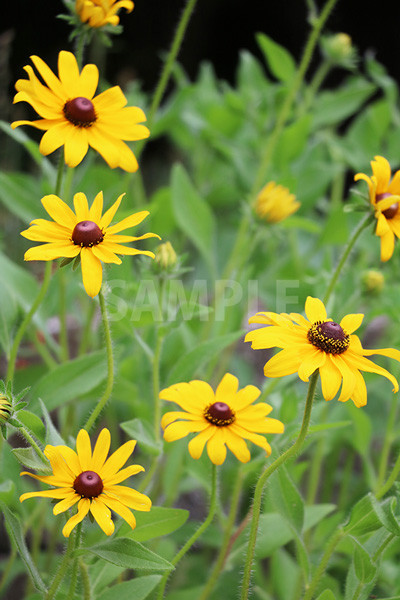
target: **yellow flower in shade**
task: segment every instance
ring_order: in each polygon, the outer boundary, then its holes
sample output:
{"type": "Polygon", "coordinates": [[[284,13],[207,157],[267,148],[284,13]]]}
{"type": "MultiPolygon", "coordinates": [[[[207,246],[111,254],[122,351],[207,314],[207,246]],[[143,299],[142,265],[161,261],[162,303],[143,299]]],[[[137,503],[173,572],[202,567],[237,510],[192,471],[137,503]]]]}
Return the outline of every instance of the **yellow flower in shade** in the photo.
{"type": "Polygon", "coordinates": [[[32,62],[46,85],[42,84],[30,65],[24,67],[29,79],[19,79],[16,84],[17,93],[14,98],[14,103],[24,101],[29,103],[43,119],[34,121],[18,120],[11,124],[12,129],[22,125],[29,125],[45,131],[39,146],[41,154],[47,155],[64,145],[66,164],[71,167],[77,166],[85,156],[90,146],[100,154],[111,168],[119,167],[129,172],[134,172],[139,167],[136,158],[124,140],[129,141],[141,140],[149,136],[149,129],[140,123],[147,121],[144,113],[139,107],[126,107],[127,101],[120,87],[115,86],[94,97],[99,79],[99,69],[93,64],[85,65],[80,73],[75,57],[71,52],[61,51],[58,58],[58,79],[41,58],[31,55],[32,62]]]}
{"type": "Polygon", "coordinates": [[[115,26],[119,24],[119,18],[117,14],[120,8],[125,8],[130,14],[134,7],[134,3],[130,0],[76,0],[75,7],[77,13],[83,23],[87,22],[90,27],[98,28],[108,24],[115,26]]]}
{"type": "Polygon", "coordinates": [[[367,404],[367,391],[361,371],[371,372],[382,375],[391,381],[395,392],[400,388],[394,376],[365,357],[378,354],[400,361],[400,351],[393,349],[368,350],[363,348],[359,338],[352,333],[361,325],[364,315],[360,314],[351,314],[344,317],[339,324],[327,318],[326,310],[322,301],[308,296],[305,307],[306,318],[296,313],[287,314],[259,313],[252,317],[248,322],[264,324],[269,326],[249,332],[244,340],[251,342],[254,349],[277,347],[283,349],[268,361],[263,369],[266,377],[280,377],[298,372],[299,378],[306,382],[317,368],[321,377],[322,391],[325,400],[329,401],[335,397],[342,383],[342,387],[338,400],[344,402],[351,399],[358,408],[367,404]]]}
{"type": "Polygon", "coordinates": [[[82,429],[77,436],[76,445],[76,452],[67,446],[61,445],[57,446],[47,445],[44,452],[50,463],[53,473],[49,476],[41,476],[22,471],[21,475],[27,475],[52,486],[50,490],[25,493],[20,496],[20,502],[33,497],[49,497],[61,501],[54,505],[53,513],[57,515],[64,512],[77,504],[78,511],[68,520],[63,529],[63,536],[68,537],[75,526],[82,521],[89,511],[107,536],[115,532],[110,509],[122,517],[134,529],[137,521],[130,509],[141,511],[150,511],[152,501],[145,495],[126,486],[117,485],[129,477],[145,470],[141,465],[132,465],[122,469],[135,447],[137,441],[131,440],[124,444],[107,459],[110,446],[110,433],[108,429],[104,429],[100,432],[92,454],[90,439],[88,433],[82,429]]]}
{"type": "Polygon", "coordinates": [[[192,458],[199,459],[206,444],[209,458],[216,465],[222,464],[226,457],[226,445],[240,462],[248,462],[251,457],[245,441],[247,439],[265,450],[268,456],[271,452],[271,447],[265,438],[259,433],[283,433],[284,425],[278,420],[266,417],[272,410],[271,406],[265,403],[252,404],[260,395],[261,391],[252,384],[238,391],[239,382],[237,378],[230,374],[226,374],[214,392],[208,383],[196,380],[188,383],[179,383],[161,391],[160,399],[177,403],[185,412],[168,412],[163,416],[161,424],[164,430],[164,437],[167,442],[172,442],[182,438],[191,433],[199,433],[189,443],[188,448],[192,458]]]}
{"type": "Polygon", "coordinates": [[[376,156],[374,161],[371,161],[373,175],[370,177],[363,173],[359,173],[354,176],[355,181],[362,180],[367,182],[369,190],[370,202],[374,208],[377,221],[375,234],[381,238],[381,259],[384,263],[389,260],[393,254],[394,249],[395,237],[400,238],[400,214],[399,210],[400,194],[400,170],[395,173],[391,180],[391,168],[389,163],[384,157],[376,156]]]}
{"type": "Polygon", "coordinates": [[[297,211],[300,206],[300,203],[296,201],[296,197],[285,187],[278,185],[274,182],[269,182],[261,191],[258,195],[255,206],[256,212],[261,219],[266,220],[271,223],[277,223],[285,219],[297,211]]]}
{"type": "Polygon", "coordinates": [[[94,297],[99,293],[102,281],[102,262],[107,263],[121,264],[121,259],[116,255],[135,255],[142,254],[154,258],[154,252],[128,247],[121,244],[159,236],[153,233],[147,233],[139,237],[120,235],[121,231],[135,226],[142,222],[149,213],[145,211],[138,212],[127,217],[117,224],[109,226],[119,206],[124,195],[119,196],[115,203],[102,216],[103,206],[103,193],[99,191],[90,209],[85,194],[77,193],[74,197],[74,203],[75,213],[58,197],[54,195],[45,196],[41,201],[45,209],[54,221],[48,221],[44,219],[37,219],[31,222],[31,227],[20,234],[26,238],[33,241],[45,242],[44,244],[29,249],[24,256],[25,261],[38,260],[48,261],[63,257],[71,259],[80,255],[84,288],[90,297],[94,297]]]}

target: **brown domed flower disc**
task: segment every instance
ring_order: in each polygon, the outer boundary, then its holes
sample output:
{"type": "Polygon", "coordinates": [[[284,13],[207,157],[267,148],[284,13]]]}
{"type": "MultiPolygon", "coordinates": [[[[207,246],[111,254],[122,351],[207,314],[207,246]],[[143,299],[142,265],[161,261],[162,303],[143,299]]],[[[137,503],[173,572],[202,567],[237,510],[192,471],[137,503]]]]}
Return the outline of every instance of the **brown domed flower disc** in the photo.
{"type": "Polygon", "coordinates": [[[350,338],[349,336],[338,323],[331,321],[324,322],[316,321],[308,331],[307,338],[314,346],[330,354],[342,354],[349,346],[350,342],[350,338]]]}
{"type": "MultiPolygon", "coordinates": [[[[396,202],[391,205],[386,209],[382,211],[384,215],[387,219],[391,219],[397,214],[399,206],[400,205],[396,202]]],[[[376,197],[376,201],[379,202],[393,195],[389,193],[383,193],[381,194],[377,194],[376,197]]]]}
{"type": "Polygon", "coordinates": [[[84,97],[78,97],[66,102],[63,109],[66,118],[75,125],[81,127],[90,127],[96,120],[96,114],[93,103],[88,99],[84,97]]]}
{"type": "Polygon", "coordinates": [[[72,240],[74,244],[83,247],[92,247],[98,244],[103,241],[104,237],[103,233],[99,226],[95,222],[87,220],[79,222],[75,227],[72,233],[72,240]]]}
{"type": "Polygon", "coordinates": [[[220,426],[224,426],[232,424],[235,420],[235,413],[226,403],[222,402],[216,402],[205,409],[204,413],[204,417],[210,422],[215,425],[220,426]]]}
{"type": "Polygon", "coordinates": [[[83,471],[75,480],[73,486],[75,490],[81,497],[90,498],[96,497],[100,495],[103,490],[103,481],[97,473],[93,471],[83,471]]]}

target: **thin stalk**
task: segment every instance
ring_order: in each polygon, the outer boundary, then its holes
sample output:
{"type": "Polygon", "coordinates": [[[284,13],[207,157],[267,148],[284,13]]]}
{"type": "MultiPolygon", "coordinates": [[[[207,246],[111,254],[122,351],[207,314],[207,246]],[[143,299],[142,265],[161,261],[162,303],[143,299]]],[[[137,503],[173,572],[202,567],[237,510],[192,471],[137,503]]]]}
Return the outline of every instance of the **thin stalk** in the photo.
{"type": "MultiPolygon", "coordinates": [[[[72,571],[70,579],[70,584],[68,593],[67,597],[71,599],[74,598],[77,581],[78,571],[79,558],[75,557],[73,564],[72,571]]],[[[77,550],[79,548],[81,541],[81,536],[82,522],[77,525],[75,539],[74,550],[77,550]]]]}
{"type": "Polygon", "coordinates": [[[78,352],[78,356],[84,355],[87,351],[90,345],[90,341],[91,337],[93,320],[94,316],[95,316],[97,307],[95,302],[90,301],[89,307],[87,313],[85,323],[82,334],[79,346],[78,352]]]}
{"type": "Polygon", "coordinates": [[[294,444],[275,460],[264,472],[260,477],[255,488],[253,504],[253,512],[247,554],[244,570],[241,595],[241,600],[247,600],[250,587],[251,573],[256,543],[262,500],[262,495],[265,484],[270,476],[284,463],[298,453],[304,442],[307,435],[310,421],[311,413],[319,372],[317,369],[310,377],[302,424],[298,437],[294,444]]]}
{"type": "Polygon", "coordinates": [[[392,470],[392,471],[385,484],[384,484],[376,491],[375,495],[378,500],[382,498],[390,489],[393,486],[397,479],[398,475],[400,471],[400,453],[392,470]]]}
{"type": "MultiPolygon", "coordinates": [[[[320,475],[324,454],[325,444],[325,437],[321,436],[316,445],[312,460],[311,467],[309,471],[308,490],[307,489],[306,503],[309,505],[313,505],[316,497],[320,480],[321,480],[320,475]]],[[[328,406],[326,402],[323,408],[320,421],[323,424],[326,420],[328,406]]]]}
{"type": "Polygon", "coordinates": [[[85,600],[90,600],[91,598],[91,588],[89,575],[87,566],[81,558],[79,561],[79,563],[81,574],[81,578],[82,580],[84,593],[83,598],[85,600]]]}
{"type": "Polygon", "coordinates": [[[390,453],[392,443],[394,438],[393,433],[394,427],[397,419],[398,403],[398,399],[396,395],[393,395],[392,397],[390,410],[388,420],[386,427],[383,445],[380,458],[378,472],[378,478],[377,485],[379,489],[383,485],[387,469],[390,453]]]}
{"type": "Polygon", "coordinates": [[[352,600],[358,600],[363,589],[365,584],[364,582],[360,581],[352,597],[352,600]]]}
{"type": "Polygon", "coordinates": [[[15,336],[10,352],[6,377],[7,382],[12,381],[14,377],[16,360],[20,344],[27,329],[33,317],[45,296],[49,285],[51,275],[52,265],[51,261],[46,262],[42,284],[37,296],[20,325],[15,336]]]}
{"type": "Polygon", "coordinates": [[[82,31],[80,35],[78,36],[77,41],[75,53],[76,58],[79,70],[83,69],[82,68],[83,60],[83,56],[87,35],[86,31],[82,27],[82,31]]]}
{"type": "Polygon", "coordinates": [[[338,0],[328,0],[322,10],[320,14],[315,20],[296,74],[290,89],[280,112],[277,117],[276,124],[268,140],[255,181],[252,196],[260,189],[267,170],[271,161],[276,144],[289,117],[290,112],[297,93],[302,83],[311,61],[314,50],[323,27],[337,1],[338,0]]]}
{"type": "Polygon", "coordinates": [[[368,214],[360,223],[354,232],[348,243],[336,268],[334,272],[323,300],[324,304],[327,304],[335,286],[339,276],[357,240],[363,231],[373,222],[375,218],[373,214],[368,214]]]}
{"type": "Polygon", "coordinates": [[[312,600],[313,597],[320,580],[324,573],[331,557],[335,549],[338,544],[346,535],[342,528],[338,528],[333,535],[327,545],[324,553],[320,561],[317,569],[304,595],[303,600],[312,600]]]}
{"type": "Polygon", "coordinates": [[[74,537],[78,534],[75,531],[75,536],[71,535],[69,536],[66,550],[64,556],[54,577],[51,585],[44,600],[52,600],[57,592],[58,588],[65,576],[67,572],[72,553],[75,545],[75,541],[74,537]]]}
{"type": "Polygon", "coordinates": [[[60,342],[61,358],[62,362],[67,362],[69,359],[68,336],[67,327],[67,319],[66,296],[66,290],[65,273],[63,268],[60,268],[58,272],[59,282],[59,317],[60,327],[59,338],[60,342]]]}
{"type": "Polygon", "coordinates": [[[324,59],[318,68],[308,87],[305,99],[299,110],[299,116],[305,114],[311,105],[316,94],[327,76],[333,65],[330,59],[324,59]]]}
{"type": "Polygon", "coordinates": [[[378,548],[371,558],[372,562],[375,563],[383,552],[384,552],[393,539],[396,537],[395,534],[390,533],[387,536],[380,546],[378,548]]]}
{"type": "Polygon", "coordinates": [[[18,431],[19,431],[34,450],[40,459],[43,461],[44,465],[49,464],[49,462],[42,450],[34,438],[31,434],[21,422],[19,428],[18,426],[18,431]]]}
{"type": "Polygon", "coordinates": [[[31,331],[30,338],[36,350],[41,357],[44,363],[45,363],[49,370],[54,369],[58,364],[56,360],[53,357],[47,346],[43,340],[43,342],[39,340],[37,335],[37,331],[31,331]]]}
{"type": "MultiPolygon", "coordinates": [[[[149,484],[152,480],[159,463],[158,456],[155,456],[152,461],[150,466],[138,489],[139,492],[145,492],[149,484]]],[[[153,501],[154,503],[154,499],[153,497],[153,501]]]]}
{"type": "Polygon", "coordinates": [[[10,574],[15,561],[17,556],[17,552],[15,548],[12,548],[11,553],[10,553],[6,564],[1,576],[0,583],[0,595],[1,595],[7,583],[8,578],[10,574]]]}
{"type": "Polygon", "coordinates": [[[209,577],[206,585],[199,599],[200,600],[207,600],[212,592],[225,563],[229,552],[231,535],[232,530],[237,514],[244,475],[242,469],[239,469],[232,494],[231,504],[224,535],[221,547],[213,569],[209,577]]]}
{"type": "Polygon", "coordinates": [[[92,427],[101,413],[110,397],[112,391],[114,380],[114,361],[112,345],[111,330],[106,305],[104,296],[102,290],[99,291],[99,300],[101,312],[107,355],[107,379],[106,388],[96,407],[90,416],[84,428],[89,432],[92,427]]]}
{"type": "MultiPolygon", "coordinates": [[[[212,464],[212,477],[209,512],[205,520],[171,561],[172,566],[176,566],[201,535],[206,530],[213,520],[216,509],[217,501],[217,476],[216,465],[212,464]]],[[[168,580],[169,572],[162,578],[157,596],[157,600],[162,600],[164,597],[164,592],[168,580]]]]}
{"type": "Polygon", "coordinates": [[[152,365],[153,396],[154,398],[154,433],[156,442],[159,442],[161,437],[160,432],[161,406],[159,395],[160,393],[160,361],[163,342],[164,337],[158,329],[157,333],[157,337],[156,346],[153,358],[152,365]]]}

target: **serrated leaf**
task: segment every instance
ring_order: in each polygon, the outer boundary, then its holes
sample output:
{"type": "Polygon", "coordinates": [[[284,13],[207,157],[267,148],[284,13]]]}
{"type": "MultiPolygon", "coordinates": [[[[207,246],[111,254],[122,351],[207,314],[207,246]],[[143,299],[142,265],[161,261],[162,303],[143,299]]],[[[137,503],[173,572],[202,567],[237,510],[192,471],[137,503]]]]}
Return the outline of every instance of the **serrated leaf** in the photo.
{"type": "Polygon", "coordinates": [[[147,452],[155,456],[159,455],[162,449],[162,442],[156,440],[154,434],[154,428],[147,422],[141,419],[137,418],[121,423],[121,427],[130,437],[138,442],[142,447],[147,452]]]}
{"type": "Polygon", "coordinates": [[[160,575],[148,575],[148,576],[136,578],[119,583],[106,590],[97,597],[97,600],[114,600],[118,597],[118,600],[144,600],[154,589],[160,581],[162,576],[160,575]]]}
{"type": "Polygon", "coordinates": [[[288,83],[292,81],[296,70],[296,65],[293,58],[286,48],[278,44],[265,34],[263,33],[257,33],[256,38],[258,45],[263,53],[269,68],[274,76],[281,81],[288,83]]]}
{"type": "Polygon", "coordinates": [[[201,343],[196,347],[182,356],[177,362],[171,371],[168,380],[168,385],[182,381],[189,381],[199,370],[216,357],[226,348],[236,341],[246,333],[243,329],[233,333],[217,337],[201,343]]]}
{"type": "Polygon", "coordinates": [[[30,575],[37,590],[45,594],[47,590],[45,585],[32,559],[25,542],[21,525],[18,518],[12,513],[4,503],[0,501],[0,506],[5,518],[7,530],[16,547],[29,575],[30,575]]]}
{"type": "Polygon", "coordinates": [[[115,538],[88,548],[78,549],[77,554],[82,555],[86,555],[90,553],[103,559],[113,564],[130,569],[153,571],[170,571],[174,569],[173,565],[163,558],[143,546],[139,543],[129,538],[124,537],[122,538],[115,538]]]}

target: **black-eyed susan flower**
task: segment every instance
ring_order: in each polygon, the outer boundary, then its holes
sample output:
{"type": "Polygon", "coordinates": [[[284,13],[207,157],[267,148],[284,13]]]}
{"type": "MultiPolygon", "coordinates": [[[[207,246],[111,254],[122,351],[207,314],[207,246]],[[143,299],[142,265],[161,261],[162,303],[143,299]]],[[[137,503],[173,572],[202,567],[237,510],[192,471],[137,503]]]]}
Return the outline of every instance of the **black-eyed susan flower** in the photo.
{"type": "Polygon", "coordinates": [[[129,172],[135,172],[138,167],[136,157],[124,141],[140,140],[149,137],[149,129],[140,123],[147,121],[144,112],[139,107],[126,107],[127,101],[120,87],[115,86],[95,96],[99,78],[98,68],[93,64],[85,65],[80,73],[75,55],[66,51],[60,51],[58,59],[58,78],[38,55],[30,57],[45,85],[39,79],[30,65],[24,67],[29,79],[19,79],[16,84],[17,93],[14,98],[14,103],[24,101],[29,103],[43,119],[34,121],[20,120],[12,123],[10,127],[15,128],[21,125],[30,125],[44,131],[39,148],[42,155],[47,155],[64,145],[65,163],[71,167],[77,166],[85,156],[90,146],[100,154],[111,168],[119,167],[129,172]]]}
{"type": "Polygon", "coordinates": [[[102,281],[102,263],[121,264],[121,259],[116,255],[136,255],[141,254],[154,258],[154,253],[125,246],[121,244],[159,236],[153,233],[147,233],[139,237],[120,235],[121,231],[135,226],[142,222],[149,213],[145,211],[138,212],[127,217],[117,224],[110,225],[124,195],[119,196],[115,203],[102,216],[103,206],[103,193],[99,192],[89,210],[86,194],[78,193],[74,195],[74,203],[75,213],[59,197],[52,195],[45,196],[41,201],[46,210],[53,220],[37,219],[31,222],[29,229],[21,232],[22,236],[33,241],[45,242],[44,244],[29,249],[24,256],[25,261],[38,260],[48,261],[63,257],[71,259],[80,255],[84,288],[90,297],[94,297],[99,293],[102,281]]]}
{"type": "Polygon", "coordinates": [[[389,260],[393,254],[394,249],[395,237],[400,238],[400,213],[399,209],[400,195],[400,170],[398,170],[391,179],[391,168],[389,163],[383,156],[376,156],[374,161],[371,161],[371,165],[373,174],[371,177],[363,173],[359,173],[354,176],[355,181],[362,180],[366,181],[368,185],[370,200],[375,212],[375,217],[377,220],[375,234],[381,238],[381,259],[384,263],[389,260]]]}
{"type": "Polygon", "coordinates": [[[318,369],[321,379],[323,397],[327,400],[334,399],[342,383],[342,387],[338,400],[344,402],[351,399],[358,408],[367,404],[367,392],[364,379],[360,371],[372,372],[382,375],[391,381],[395,392],[400,388],[394,376],[386,370],[364,357],[379,354],[400,361],[400,351],[393,349],[378,349],[370,350],[364,349],[358,337],[352,333],[361,325],[364,315],[360,314],[351,314],[344,317],[339,324],[327,318],[326,310],[322,301],[308,296],[305,307],[306,318],[296,313],[278,315],[271,312],[257,314],[248,321],[252,323],[259,323],[269,326],[250,331],[244,340],[251,342],[253,349],[277,347],[283,349],[268,361],[264,368],[264,374],[268,377],[280,377],[297,372],[302,381],[307,381],[312,373],[318,369]]]}
{"type": "Polygon", "coordinates": [[[68,537],[75,526],[82,521],[89,511],[106,535],[111,535],[114,530],[110,509],[122,517],[134,529],[137,521],[130,509],[141,511],[150,511],[152,501],[145,495],[126,486],[118,485],[129,477],[145,470],[141,465],[132,465],[122,469],[135,447],[136,441],[132,440],[125,443],[107,459],[110,447],[110,433],[108,429],[104,429],[100,432],[92,454],[90,439],[88,433],[82,429],[78,434],[76,442],[76,452],[67,446],[46,446],[44,452],[50,463],[53,473],[49,476],[41,476],[22,471],[21,475],[27,475],[52,486],[49,490],[25,493],[20,496],[20,502],[33,497],[49,497],[61,501],[54,505],[53,514],[59,515],[77,504],[78,511],[68,520],[63,529],[63,536],[68,537]]]}
{"type": "Polygon", "coordinates": [[[294,194],[290,193],[289,189],[281,185],[277,185],[275,182],[271,181],[259,193],[256,200],[255,209],[258,216],[262,219],[272,223],[277,223],[285,219],[297,211],[300,206],[300,203],[296,201],[296,198],[294,194]]]}
{"type": "Polygon", "coordinates": [[[199,459],[206,444],[209,458],[216,465],[222,464],[226,458],[227,446],[240,462],[248,462],[251,457],[245,440],[249,440],[264,449],[268,456],[271,452],[271,447],[265,438],[259,433],[283,433],[284,425],[280,421],[266,416],[272,411],[272,407],[265,403],[252,404],[260,395],[261,391],[252,384],[238,391],[239,382],[236,377],[228,373],[223,378],[215,392],[208,383],[196,380],[186,383],[175,384],[161,391],[160,398],[178,404],[185,412],[168,412],[163,416],[161,424],[164,430],[165,441],[171,442],[182,438],[191,433],[199,434],[189,442],[188,448],[192,458],[199,459]]]}
{"type": "Polygon", "coordinates": [[[119,17],[117,13],[121,8],[125,8],[130,14],[134,7],[134,3],[130,0],[76,0],[75,5],[75,9],[80,18],[83,23],[87,23],[91,27],[98,28],[108,24],[114,26],[119,24],[119,17]]]}

